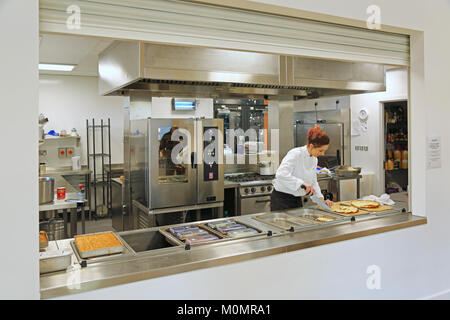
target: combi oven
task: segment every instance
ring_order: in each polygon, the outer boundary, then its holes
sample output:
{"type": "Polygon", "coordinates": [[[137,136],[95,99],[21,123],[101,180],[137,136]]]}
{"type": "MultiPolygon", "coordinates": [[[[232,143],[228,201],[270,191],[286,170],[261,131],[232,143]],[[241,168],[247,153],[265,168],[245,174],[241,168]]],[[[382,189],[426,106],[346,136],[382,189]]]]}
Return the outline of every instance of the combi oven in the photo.
{"type": "Polygon", "coordinates": [[[165,208],[224,202],[223,148],[223,120],[217,119],[186,118],[180,119],[161,119],[150,118],[142,120],[130,120],[130,164],[131,198],[150,210],[165,208]]]}

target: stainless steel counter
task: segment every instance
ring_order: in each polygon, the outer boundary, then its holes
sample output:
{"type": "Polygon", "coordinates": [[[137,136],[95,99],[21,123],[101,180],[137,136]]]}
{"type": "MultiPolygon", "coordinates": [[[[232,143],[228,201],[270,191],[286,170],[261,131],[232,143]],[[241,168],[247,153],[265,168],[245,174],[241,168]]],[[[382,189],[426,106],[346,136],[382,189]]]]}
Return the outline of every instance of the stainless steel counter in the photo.
{"type": "Polygon", "coordinates": [[[231,188],[236,188],[240,186],[239,183],[235,182],[233,182],[225,180],[224,183],[224,189],[231,188]]]}
{"type": "MultiPolygon", "coordinates": [[[[50,298],[148,279],[205,268],[227,264],[287,252],[370,235],[424,224],[427,222],[426,218],[419,217],[406,213],[388,214],[390,215],[357,217],[355,222],[347,219],[343,222],[291,232],[278,229],[257,221],[252,217],[260,214],[235,217],[236,220],[261,229],[265,234],[246,238],[220,241],[213,243],[192,246],[190,250],[185,250],[184,246],[169,247],[148,251],[139,252],[113,260],[90,264],[85,268],[78,269],[74,271],[53,273],[41,275],[40,286],[42,299],[50,298]],[[271,237],[266,234],[267,230],[273,231],[271,237]]],[[[159,230],[156,228],[151,228],[118,233],[120,237],[125,237],[159,230]]]]}
{"type": "Polygon", "coordinates": [[[72,167],[64,166],[66,167],[47,167],[45,173],[40,173],[41,178],[42,177],[54,177],[61,176],[80,175],[87,175],[92,174],[93,171],[84,166],[79,170],[72,170],[72,167]]]}

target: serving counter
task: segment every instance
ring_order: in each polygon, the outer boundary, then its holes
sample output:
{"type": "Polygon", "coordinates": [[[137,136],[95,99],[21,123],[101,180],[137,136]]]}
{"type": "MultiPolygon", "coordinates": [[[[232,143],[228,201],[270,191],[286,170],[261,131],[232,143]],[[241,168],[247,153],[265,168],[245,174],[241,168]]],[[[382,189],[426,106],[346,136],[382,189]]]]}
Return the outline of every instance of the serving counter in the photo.
{"type": "MultiPolygon", "coordinates": [[[[240,238],[226,238],[208,243],[189,245],[169,243],[160,229],[168,230],[169,226],[136,230],[116,233],[127,248],[124,254],[83,262],[73,253],[72,258],[72,266],[65,271],[43,274],[40,279],[41,299],[47,299],[122,284],[185,272],[273,255],[356,238],[393,230],[425,224],[426,218],[414,216],[410,213],[397,210],[381,214],[376,213],[352,217],[343,217],[320,223],[302,223],[309,215],[320,214],[319,210],[305,209],[298,209],[279,212],[263,213],[234,217],[235,222],[244,224],[258,230],[258,234],[240,238]],[[295,227],[276,224],[288,214],[295,227]]],[[[204,225],[226,219],[221,219],[192,222],[184,225],[204,225]]],[[[66,239],[58,242],[59,246],[70,249],[73,239],[66,239]]]]}

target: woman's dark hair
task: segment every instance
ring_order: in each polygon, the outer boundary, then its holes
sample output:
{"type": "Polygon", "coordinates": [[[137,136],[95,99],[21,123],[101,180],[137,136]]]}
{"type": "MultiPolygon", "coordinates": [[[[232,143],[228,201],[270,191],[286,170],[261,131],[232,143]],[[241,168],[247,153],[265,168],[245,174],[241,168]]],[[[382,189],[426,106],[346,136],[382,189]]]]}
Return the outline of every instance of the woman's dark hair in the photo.
{"type": "Polygon", "coordinates": [[[309,144],[313,144],[315,148],[316,147],[320,147],[326,145],[328,145],[330,142],[329,136],[318,126],[316,125],[308,131],[307,136],[308,145],[309,144]]]}

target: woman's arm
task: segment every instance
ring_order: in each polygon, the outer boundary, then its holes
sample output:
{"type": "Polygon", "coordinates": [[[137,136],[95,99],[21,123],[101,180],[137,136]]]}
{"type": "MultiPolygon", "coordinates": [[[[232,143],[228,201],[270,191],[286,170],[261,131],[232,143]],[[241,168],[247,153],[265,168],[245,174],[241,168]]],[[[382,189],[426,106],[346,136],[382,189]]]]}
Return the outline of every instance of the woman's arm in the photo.
{"type": "Polygon", "coordinates": [[[316,194],[320,200],[324,202],[330,207],[332,206],[334,202],[330,200],[324,200],[324,196],[322,195],[321,190],[318,183],[317,178],[317,174],[314,179],[313,187],[314,187],[316,194]]]}
{"type": "Polygon", "coordinates": [[[314,187],[316,195],[319,197],[317,198],[322,198],[323,201],[323,197],[324,198],[318,183],[317,179],[317,175],[314,175],[314,180],[312,186],[314,187]]]}

